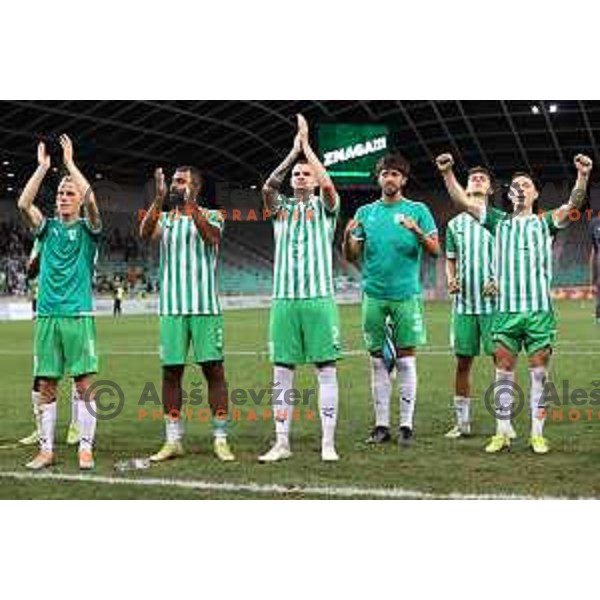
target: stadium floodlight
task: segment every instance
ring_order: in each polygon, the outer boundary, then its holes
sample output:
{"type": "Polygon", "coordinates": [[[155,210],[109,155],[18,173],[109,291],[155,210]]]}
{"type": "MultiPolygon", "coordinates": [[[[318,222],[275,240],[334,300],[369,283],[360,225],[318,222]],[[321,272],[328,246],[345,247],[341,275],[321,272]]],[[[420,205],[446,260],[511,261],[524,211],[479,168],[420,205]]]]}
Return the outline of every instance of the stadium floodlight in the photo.
{"type": "Polygon", "coordinates": [[[8,188],[7,186],[7,191],[10,192],[14,191],[13,190],[13,188],[9,186],[8,188]]]}
{"type": "Polygon", "coordinates": [[[539,114],[540,110],[538,106],[536,105],[532,105],[531,108],[532,113],[535,114],[539,114]]]}
{"type": "Polygon", "coordinates": [[[558,109],[558,108],[557,104],[550,104],[549,108],[549,112],[552,113],[556,113],[558,109]]]}
{"type": "Polygon", "coordinates": [[[11,163],[7,160],[5,160],[2,162],[3,166],[7,166],[11,163]]]}
{"type": "Polygon", "coordinates": [[[15,174],[13,173],[7,173],[7,177],[12,178],[14,178],[15,174]]]}
{"type": "Polygon", "coordinates": [[[100,173],[96,173],[95,175],[95,179],[99,180],[103,178],[103,175],[100,173]]]}

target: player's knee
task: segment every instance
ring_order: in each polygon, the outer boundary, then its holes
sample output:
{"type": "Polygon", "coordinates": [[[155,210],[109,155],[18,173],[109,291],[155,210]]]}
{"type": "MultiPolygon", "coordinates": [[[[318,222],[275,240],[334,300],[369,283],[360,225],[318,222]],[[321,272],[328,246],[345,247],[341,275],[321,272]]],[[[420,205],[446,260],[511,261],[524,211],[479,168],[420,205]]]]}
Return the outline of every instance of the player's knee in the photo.
{"type": "Polygon", "coordinates": [[[533,355],[529,359],[529,364],[531,368],[540,367],[546,367],[549,363],[551,352],[548,348],[541,350],[533,355]]]}
{"type": "Polygon", "coordinates": [[[52,380],[40,379],[39,383],[40,401],[41,403],[48,404],[52,403],[56,401],[57,387],[57,380],[52,380]]]}
{"type": "Polygon", "coordinates": [[[459,356],[457,358],[457,371],[462,374],[467,374],[470,372],[473,362],[473,357],[459,356]]]}
{"type": "Polygon", "coordinates": [[[224,365],[222,361],[212,361],[210,362],[204,363],[201,365],[203,373],[207,381],[220,381],[224,380],[225,375],[224,370],[224,365]]]}
{"type": "Polygon", "coordinates": [[[92,382],[91,377],[87,376],[83,376],[83,377],[75,379],[75,389],[80,400],[85,400],[92,382]]]}
{"type": "Polygon", "coordinates": [[[514,356],[505,348],[501,346],[498,346],[494,354],[496,367],[502,370],[509,371],[514,371],[516,361],[514,356]]]}
{"type": "Polygon", "coordinates": [[[167,366],[163,368],[163,381],[172,384],[177,384],[181,382],[183,376],[184,366],[167,366]]]}

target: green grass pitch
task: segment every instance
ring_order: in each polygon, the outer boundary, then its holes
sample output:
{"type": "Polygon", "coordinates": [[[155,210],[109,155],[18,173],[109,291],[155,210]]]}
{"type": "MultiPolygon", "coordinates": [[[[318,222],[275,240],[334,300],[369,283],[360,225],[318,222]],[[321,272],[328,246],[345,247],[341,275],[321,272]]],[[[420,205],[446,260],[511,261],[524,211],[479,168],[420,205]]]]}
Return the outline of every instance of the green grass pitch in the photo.
{"type": "MultiPolygon", "coordinates": [[[[314,400],[309,408],[315,409],[315,421],[303,420],[292,423],[293,457],[286,463],[260,466],[256,457],[267,449],[273,437],[272,419],[262,420],[261,411],[268,406],[255,407],[251,401],[239,408],[239,419],[231,424],[231,444],[239,459],[235,464],[222,464],[211,454],[211,423],[194,420],[186,425],[186,457],[142,472],[114,473],[114,462],[125,458],[145,456],[159,449],[164,430],[161,420],[138,419],[139,400],[146,382],[152,382],[160,392],[160,372],[158,358],[158,317],[98,318],[97,323],[101,372],[97,378],[115,380],[124,390],[126,401],[123,412],[113,420],[98,423],[95,475],[110,477],[177,479],[240,484],[250,483],[332,487],[401,488],[436,494],[501,494],[600,497],[600,423],[597,406],[564,407],[564,419],[546,424],[552,453],[539,457],[528,452],[529,412],[526,407],[515,422],[519,436],[510,453],[487,457],[482,448],[495,426],[481,399],[494,374],[490,359],[480,358],[476,363],[474,377],[474,436],[467,440],[449,441],[443,435],[452,421],[452,389],[454,360],[448,349],[449,303],[431,302],[426,307],[429,341],[418,357],[419,388],[416,412],[416,436],[412,449],[401,449],[394,443],[381,448],[368,448],[364,443],[372,421],[369,364],[362,345],[359,305],[341,307],[344,348],[349,353],[339,365],[340,401],[337,442],[341,460],[338,464],[322,464],[319,455],[320,426],[314,400]],[[581,419],[570,421],[567,409],[580,408],[581,419]],[[257,420],[248,420],[249,411],[256,410],[257,420]],[[584,410],[595,409],[590,421],[584,410]]],[[[0,445],[7,445],[33,430],[30,403],[32,322],[0,323],[0,355],[2,378],[0,392],[0,445]]],[[[600,327],[594,325],[592,304],[580,302],[558,302],[559,338],[550,373],[559,390],[566,379],[571,389],[600,387],[600,327]]],[[[111,485],[101,482],[1,478],[0,498],[217,498],[282,497],[279,493],[256,495],[249,491],[214,491],[165,486],[111,485]]],[[[226,311],[226,372],[230,388],[267,388],[272,376],[266,352],[268,310],[226,311]]],[[[51,473],[78,475],[75,449],[64,446],[69,407],[67,385],[62,383],[57,434],[58,463],[51,473]]],[[[33,449],[9,448],[0,450],[0,472],[26,471],[23,466],[33,449]]],[[[312,367],[300,368],[296,387],[316,387],[312,367]]],[[[525,359],[519,361],[518,382],[528,389],[525,359]]],[[[185,381],[187,387],[201,379],[198,369],[190,366],[185,381]]],[[[392,422],[398,422],[398,394],[394,387],[392,422]]],[[[313,497],[300,491],[283,497],[313,497]]]]}

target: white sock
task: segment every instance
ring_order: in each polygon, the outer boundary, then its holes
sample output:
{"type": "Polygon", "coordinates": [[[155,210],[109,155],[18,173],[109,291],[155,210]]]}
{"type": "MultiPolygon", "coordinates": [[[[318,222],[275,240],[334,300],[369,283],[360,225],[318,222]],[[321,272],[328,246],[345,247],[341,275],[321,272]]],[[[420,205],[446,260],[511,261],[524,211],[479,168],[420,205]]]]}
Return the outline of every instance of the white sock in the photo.
{"type": "Polygon", "coordinates": [[[71,424],[77,424],[79,420],[78,413],[80,396],[77,390],[75,382],[73,381],[71,391],[71,424]]]}
{"type": "Polygon", "coordinates": [[[400,378],[400,426],[413,429],[413,423],[416,399],[417,385],[416,356],[406,356],[398,358],[397,362],[398,374],[400,378]]]}
{"type": "Polygon", "coordinates": [[[40,436],[40,450],[43,452],[52,452],[53,450],[54,435],[56,422],[57,410],[57,404],[55,399],[52,403],[39,403],[40,423],[40,428],[39,432],[40,436]]]}
{"type": "Polygon", "coordinates": [[[173,419],[168,415],[164,415],[165,431],[165,437],[167,443],[175,443],[181,441],[181,436],[183,428],[182,422],[183,420],[181,414],[178,419],[173,419]]]}
{"type": "Polygon", "coordinates": [[[178,428],[178,440],[181,441],[183,440],[185,432],[185,420],[186,416],[183,409],[182,410],[180,416],[177,422],[178,428]]]}
{"type": "Polygon", "coordinates": [[[390,413],[391,379],[383,358],[371,356],[371,383],[372,395],[376,422],[376,426],[390,427],[390,413]]]}
{"type": "Polygon", "coordinates": [[[85,402],[81,399],[81,404],[78,408],[78,422],[80,430],[80,435],[79,452],[91,451],[93,447],[97,420],[96,417],[96,402],[92,400],[85,402]]]}
{"type": "Polygon", "coordinates": [[[32,396],[31,394],[32,404],[32,408],[36,430],[38,436],[40,435],[41,425],[40,421],[41,415],[39,406],[40,404],[40,399],[41,395],[40,392],[35,392],[37,391],[32,390],[32,396]]]}
{"type": "Polygon", "coordinates": [[[285,399],[290,396],[285,393],[293,388],[294,370],[279,366],[275,366],[274,369],[273,379],[274,383],[272,400],[273,402],[272,408],[275,421],[276,437],[278,443],[289,447],[289,437],[290,423],[293,415],[294,405],[286,403],[285,399]]]}
{"type": "Polygon", "coordinates": [[[471,416],[470,413],[470,408],[471,400],[469,397],[459,396],[458,395],[454,397],[454,404],[457,423],[458,427],[469,425],[471,416]]]}
{"type": "Polygon", "coordinates": [[[329,448],[334,447],[335,443],[335,433],[337,420],[338,402],[338,386],[336,366],[327,366],[318,369],[319,391],[319,410],[321,418],[322,432],[322,446],[329,448]]]}
{"type": "Polygon", "coordinates": [[[530,373],[530,398],[531,420],[531,436],[542,436],[545,418],[540,416],[541,411],[545,410],[545,402],[543,396],[544,388],[547,377],[547,371],[545,367],[534,367],[529,369],[530,373]]]}
{"type": "Polygon", "coordinates": [[[514,372],[504,371],[496,368],[495,395],[495,406],[497,429],[496,431],[497,435],[509,435],[511,423],[510,418],[513,402],[514,387],[513,389],[515,376],[514,372]]]}

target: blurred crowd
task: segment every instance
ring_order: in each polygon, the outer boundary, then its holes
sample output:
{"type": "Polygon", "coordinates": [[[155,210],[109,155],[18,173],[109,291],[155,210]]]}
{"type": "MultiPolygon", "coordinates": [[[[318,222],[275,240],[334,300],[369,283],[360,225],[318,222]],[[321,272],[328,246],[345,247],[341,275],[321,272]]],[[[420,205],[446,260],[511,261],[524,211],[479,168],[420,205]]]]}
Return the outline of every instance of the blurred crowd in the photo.
{"type": "Polygon", "coordinates": [[[23,226],[15,221],[0,222],[0,294],[24,295],[27,291],[26,264],[32,244],[32,239],[23,226]]]}

